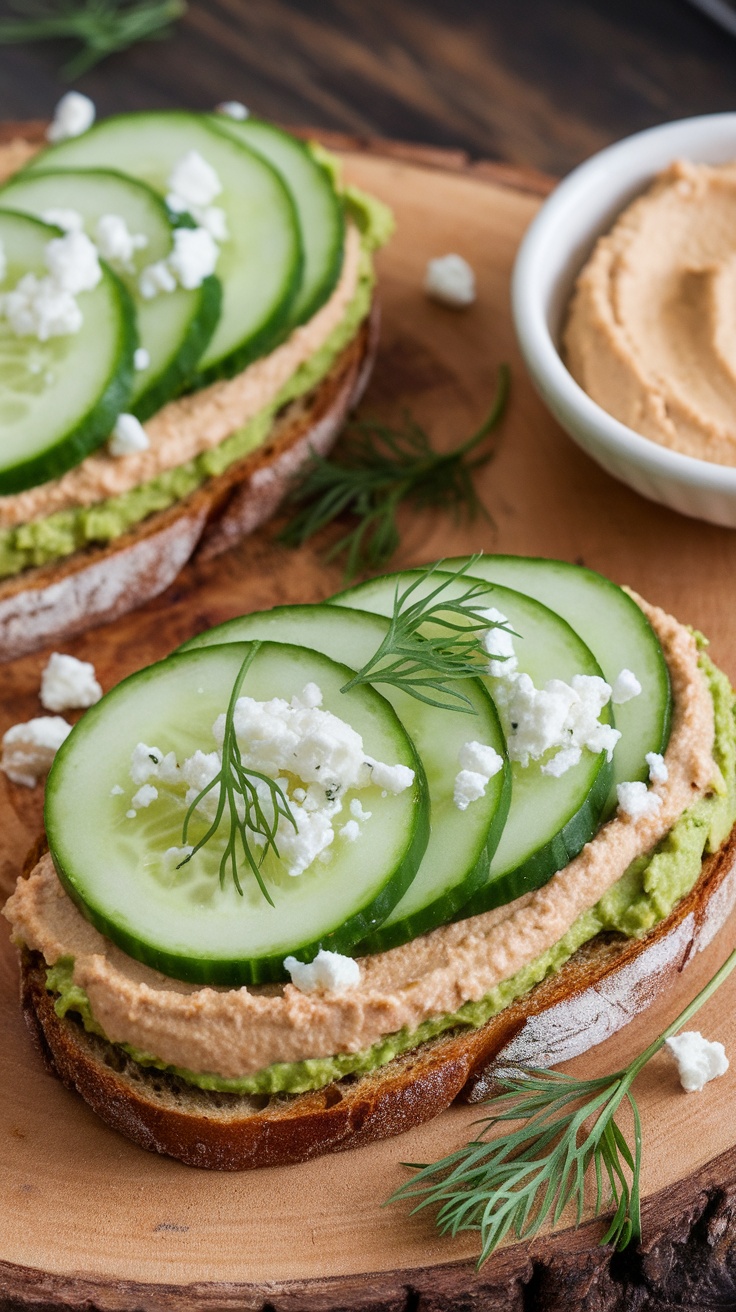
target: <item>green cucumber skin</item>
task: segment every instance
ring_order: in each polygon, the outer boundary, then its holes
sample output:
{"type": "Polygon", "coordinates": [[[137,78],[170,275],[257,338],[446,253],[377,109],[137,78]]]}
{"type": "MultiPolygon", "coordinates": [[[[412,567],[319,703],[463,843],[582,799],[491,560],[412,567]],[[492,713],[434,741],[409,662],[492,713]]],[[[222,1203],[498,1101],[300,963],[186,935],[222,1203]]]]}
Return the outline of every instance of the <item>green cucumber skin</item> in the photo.
{"type": "MultiPolygon", "coordinates": [[[[303,257],[299,226],[293,201],[279,174],[259,155],[229,135],[229,143],[254,158],[273,175],[285,207],[290,212],[295,241],[292,265],[284,280],[282,297],[254,332],[224,356],[197,370],[188,381],[189,390],[198,389],[220,379],[231,377],[240,372],[254,359],[271,351],[289,331],[291,308],[301,284],[303,257]]],[[[182,110],[164,110],[150,112],[142,111],[112,116],[95,124],[82,137],[50,146],[29,161],[23,171],[35,171],[41,168],[80,168],[74,156],[79,143],[87,144],[105,133],[108,127],[129,121],[141,123],[145,118],[165,123],[191,123],[206,130],[217,138],[227,135],[208,124],[209,115],[182,110]],[[68,155],[72,163],[64,165],[68,155]]]]}
{"type": "Polygon", "coordinates": [[[163,406],[189,389],[196,375],[197,364],[212,337],[220,316],[222,301],[222,286],[216,275],[210,275],[201,283],[199,305],[197,313],[190,322],[189,331],[180,351],[167,368],[146,390],[130,409],[142,423],[159,411],[163,406]]]}
{"type": "MultiPolygon", "coordinates": [[[[260,639],[278,639],[280,624],[294,638],[299,636],[303,645],[332,656],[336,648],[335,637],[330,635],[330,627],[342,627],[342,614],[356,616],[361,622],[372,621],[377,625],[374,640],[378,645],[388,624],[373,612],[350,611],[325,603],[275,607],[266,612],[254,613],[227,621],[188,640],[177,650],[184,651],[222,643],[260,639]],[[300,617],[313,619],[316,615],[325,629],[325,641],[322,647],[313,646],[299,630],[300,617]]],[[[383,923],[369,933],[358,945],[360,951],[371,954],[399,945],[448,922],[487,879],[491,861],[501,837],[510,806],[512,786],[511,767],[507,757],[504,762],[501,797],[483,845],[462,879],[413,912],[390,924],[383,923]]],[[[474,681],[495,722],[501,747],[503,736],[492,699],[481,681],[474,681]]],[[[360,652],[361,661],[368,652],[360,652]]],[[[405,726],[411,738],[411,726],[405,726]]],[[[431,822],[431,792],[430,788],[430,826],[431,822]]]]}
{"type": "MultiPolygon", "coordinates": [[[[51,856],[61,884],[82,915],[107,938],[133,958],[171,978],[194,984],[234,987],[288,981],[289,977],[283,966],[284,953],[248,958],[195,957],[163,949],[117,922],[103,909],[82,895],[73,871],[62,861],[54,847],[56,797],[68,758],[73,755],[80,732],[101,714],[108,699],[127,690],[132,683],[154,677],[163,668],[175,670],[176,663],[200,654],[189,651],[174,654],[127,677],[90,710],[73,730],[57,753],[47,781],[44,805],[44,820],[51,856]]],[[[399,863],[371,901],[333,930],[293,948],[292,954],[309,962],[321,947],[347,954],[389,914],[409,886],[417,870],[428,841],[430,820],[427,782],[422,764],[410,739],[391,707],[386,703],[388,718],[393,719],[407,747],[416,776],[414,812],[410,837],[399,863]]],[[[222,649],[236,653],[238,669],[251,644],[224,644],[222,649]]],[[[347,667],[341,666],[346,682],[355,673],[347,667]]],[[[295,651],[289,644],[263,644],[295,651]]]]}
{"type": "MultiPolygon", "coordinates": [[[[661,719],[654,737],[646,743],[646,749],[664,754],[670,737],[673,705],[670,675],[660,644],[647,617],[633,599],[616,583],[588,567],[548,558],[488,555],[476,563],[474,576],[484,581],[517,588],[525,593],[524,578],[528,571],[538,572],[540,585],[528,594],[547,604],[542,594],[544,582],[557,573],[580,579],[587,593],[593,589],[613,598],[618,608],[622,608],[634,626],[647,635],[649,648],[656,656],[658,694],[661,706],[661,719]]],[[[606,818],[615,811],[617,803],[615,785],[622,777],[614,755],[612,786],[603,812],[606,818]]],[[[648,768],[642,754],[642,760],[637,768],[625,770],[625,778],[633,780],[648,781],[648,768]]],[[[456,569],[471,562],[471,557],[458,557],[442,562],[449,569],[456,569]]],[[[570,614],[562,614],[577,632],[582,616],[570,614]]],[[[582,634],[584,641],[598,655],[591,635],[582,634]]],[[[618,671],[604,669],[604,675],[610,683],[618,671]]],[[[602,650],[598,661],[603,664],[606,653],[602,650]]],[[[554,603],[551,608],[557,610],[554,603]]]]}
{"type": "MultiPolygon", "coordinates": [[[[569,862],[593,836],[600,826],[611,784],[612,768],[602,753],[593,785],[579,807],[564,822],[545,844],[512,869],[503,871],[477,890],[473,897],[455,913],[455,919],[462,919],[494,906],[506,904],[532,888],[540,887],[569,862]]],[[[415,572],[410,570],[383,575],[341,591],[330,599],[329,604],[349,606],[355,604],[349,600],[374,587],[386,586],[392,596],[397,584],[412,577],[415,572]]],[[[556,621],[574,634],[576,641],[584,645],[570,625],[552,611],[556,621]]],[[[593,656],[589,651],[593,667],[598,674],[603,674],[593,656]]],[[[475,581],[471,576],[463,577],[463,584],[475,581]]],[[[543,603],[523,597],[548,610],[543,603]]]]}
{"type": "MultiPolygon", "coordinates": [[[[93,406],[76,426],[58,443],[50,449],[0,472],[0,495],[12,495],[59,477],[77,465],[106,441],[111,433],[118,415],[124,411],[132,391],[134,378],[134,354],[138,344],[135,310],[132,300],[119,278],[102,260],[103,280],[114,288],[119,310],[118,351],[106,387],[93,406]]],[[[28,215],[20,215],[32,222],[28,215]]],[[[55,236],[56,229],[49,230],[55,236]]]]}
{"type": "MultiPolygon", "coordinates": [[[[259,144],[259,139],[252,140],[251,128],[288,139],[292,147],[298,149],[310,163],[325,178],[325,194],[331,198],[332,221],[334,225],[335,237],[331,252],[331,260],[326,269],[322,279],[307,299],[298,294],[291,318],[291,326],[296,327],[308,321],[330,297],[337,284],[343,264],[345,233],[345,211],[328,172],[310,153],[306,144],[290,134],[270,123],[250,116],[246,121],[231,120],[221,113],[210,116],[213,127],[236,140],[242,141],[258,154],[262,154],[278,172],[279,166],[259,144]]],[[[288,179],[284,178],[285,184],[289,186],[288,179]]],[[[298,203],[296,207],[299,216],[298,203]]]]}

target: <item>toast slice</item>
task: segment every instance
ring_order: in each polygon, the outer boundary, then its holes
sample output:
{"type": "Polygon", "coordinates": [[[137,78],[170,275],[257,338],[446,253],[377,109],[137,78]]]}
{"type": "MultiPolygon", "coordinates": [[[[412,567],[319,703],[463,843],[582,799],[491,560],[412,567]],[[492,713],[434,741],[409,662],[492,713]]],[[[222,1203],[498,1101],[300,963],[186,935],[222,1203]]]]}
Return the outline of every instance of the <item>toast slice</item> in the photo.
{"type": "Polygon", "coordinates": [[[295,1163],[396,1135],[437,1115],[459,1097],[474,1103],[490,1095],[498,1064],[521,1063],[547,1067],[583,1053],[609,1036],[645,1007],[719,931],[736,902],[736,827],[722,848],[704,861],[699,881],[669,915],[640,940],[612,934],[599,935],[582,948],[558,971],[476,1031],[454,1031],[422,1044],[371,1073],[347,1077],[315,1092],[254,1097],[202,1091],[171,1075],[140,1066],[117,1047],[86,1031],[73,1014],[60,1020],[45,986],[46,966],[40,954],[24,953],[21,965],[21,1001],[26,1020],[50,1071],[83,1097],[105,1122],[143,1147],[200,1168],[234,1170],[295,1163]]]}
{"type": "Polygon", "coordinates": [[[276,510],[293,477],[312,450],[324,455],[332,446],[349,413],[361,398],[370,374],[378,338],[379,314],[375,305],[370,316],[318,386],[284,408],[276,420],[265,444],[166,510],[153,514],[107,545],[90,547],[66,558],[0,581],[0,661],[7,661],[123,615],[164,591],[194,554],[207,558],[225,550],[266,521],[276,510]]]}

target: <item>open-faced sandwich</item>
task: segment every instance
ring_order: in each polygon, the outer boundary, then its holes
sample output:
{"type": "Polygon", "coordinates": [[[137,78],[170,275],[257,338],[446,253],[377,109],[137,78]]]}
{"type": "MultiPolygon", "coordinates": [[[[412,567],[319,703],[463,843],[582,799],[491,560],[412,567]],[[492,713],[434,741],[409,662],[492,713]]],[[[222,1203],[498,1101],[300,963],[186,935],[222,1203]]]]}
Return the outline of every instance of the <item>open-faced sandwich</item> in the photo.
{"type": "Polygon", "coordinates": [[[163,112],[124,114],[93,125],[91,103],[72,93],[62,102],[45,149],[18,140],[0,149],[0,490],[0,659],[7,659],[124,612],[164,589],[196,549],[215,554],[272,514],[294,471],[310,452],[327,450],[365,382],[375,343],[372,252],[390,234],[391,214],[377,201],[342,185],[328,156],[232,104],[219,113],[163,112]]]}
{"type": "Polygon", "coordinates": [[[126,679],[83,715],[57,754],[46,789],[45,839],[4,910],[22,954],[22,1005],[51,1068],[108,1122],[140,1144],[198,1166],[231,1169],[297,1161],[399,1132],[437,1113],[460,1093],[477,1098],[488,1088],[497,1054],[545,1063],[582,1051],[631,1018],[721,923],[734,899],[732,828],[736,819],[736,743],[733,690],[705,653],[705,641],[667,614],[587,569],[549,560],[487,556],[369,581],[322,604],[283,607],[234,619],[191,640],[169,658],[126,679]]]}

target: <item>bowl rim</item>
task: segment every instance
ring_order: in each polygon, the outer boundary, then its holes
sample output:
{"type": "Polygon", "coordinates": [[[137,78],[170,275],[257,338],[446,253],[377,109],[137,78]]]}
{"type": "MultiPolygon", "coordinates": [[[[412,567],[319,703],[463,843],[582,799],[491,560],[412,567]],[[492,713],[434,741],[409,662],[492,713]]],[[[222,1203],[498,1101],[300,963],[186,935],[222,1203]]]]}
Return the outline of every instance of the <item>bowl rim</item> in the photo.
{"type": "MultiPolygon", "coordinates": [[[[523,357],[546,402],[573,427],[584,426],[591,445],[601,446],[613,456],[623,456],[651,475],[668,477],[684,485],[721,493],[736,492],[736,466],[721,464],[675,451],[641,435],[608,413],[581,388],[566,367],[551,334],[539,288],[538,270],[547,259],[548,233],[591,186],[603,183],[615,164],[618,187],[625,190],[620,163],[630,157],[632,175],[641,151],[651,144],[667,145],[689,132],[706,140],[732,132],[736,159],[736,111],[688,117],[664,123],[627,136],[595,153],[565,176],[542,205],[523,236],[514,263],[511,285],[512,316],[523,357]]],[[[664,160],[651,170],[651,178],[668,163],[664,160]]],[[[674,144],[672,158],[678,155],[674,144]]]]}

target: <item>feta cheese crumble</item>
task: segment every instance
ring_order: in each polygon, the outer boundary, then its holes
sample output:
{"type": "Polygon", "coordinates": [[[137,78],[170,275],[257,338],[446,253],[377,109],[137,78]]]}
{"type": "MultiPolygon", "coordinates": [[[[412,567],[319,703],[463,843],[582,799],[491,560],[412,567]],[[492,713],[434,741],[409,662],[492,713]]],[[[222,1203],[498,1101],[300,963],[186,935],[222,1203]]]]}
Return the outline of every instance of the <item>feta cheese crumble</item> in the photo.
{"type": "Polygon", "coordinates": [[[665,1045],[676,1063],[681,1084],[686,1092],[701,1091],[707,1082],[724,1074],[729,1069],[729,1060],[726,1056],[724,1046],[721,1042],[706,1040],[699,1031],[686,1031],[667,1039],[665,1045]]]}
{"type": "Polygon", "coordinates": [[[243,121],[249,117],[249,111],[247,107],[239,101],[231,100],[219,103],[216,107],[217,112],[237,121],[243,121]]]}
{"type": "Polygon", "coordinates": [[[177,284],[175,276],[169,267],[167,261],[162,259],[146,267],[141,273],[138,286],[141,296],[146,300],[152,300],[161,293],[173,292],[176,288],[177,284]]]}
{"type": "Polygon", "coordinates": [[[635,675],[631,670],[624,668],[617,677],[613,685],[611,699],[614,705],[624,704],[640,695],[642,691],[642,685],[635,675]]]}
{"type": "Polygon", "coordinates": [[[473,802],[484,796],[487,783],[503,768],[503,759],[492,746],[473,740],[465,743],[459,750],[458,759],[461,768],[455,778],[453,795],[454,805],[463,812],[473,802]]]}
{"type": "Polygon", "coordinates": [[[284,966],[291,976],[291,982],[299,991],[307,994],[323,992],[341,992],[357,987],[360,982],[361,974],[358,962],[342,954],[321,948],[311,963],[302,963],[292,956],[287,956],[284,960],[284,966]]]}
{"type": "Polygon", "coordinates": [[[662,801],[657,794],[648,790],[647,785],[643,782],[621,782],[617,786],[618,809],[628,818],[634,821],[657,813],[661,809],[662,801]]]}
{"type": "Polygon", "coordinates": [[[136,371],[142,371],[148,368],[150,364],[150,352],[144,347],[138,347],[134,353],[134,367],[136,371]]]}
{"type": "Polygon", "coordinates": [[[169,178],[169,192],[166,203],[174,213],[186,212],[217,241],[227,240],[227,220],[224,210],[211,204],[222,191],[222,185],[216,172],[197,150],[191,150],[176,163],[169,178]]]}
{"type": "Polygon", "coordinates": [[[340,829],[340,835],[349,842],[353,842],[357,840],[360,835],[360,826],[356,819],[351,819],[344,824],[340,829]]]}
{"type": "Polygon", "coordinates": [[[47,141],[55,143],[84,134],[94,123],[96,112],[94,102],[88,97],[76,91],[69,91],[60,100],[55,108],[53,120],[46,132],[47,141]]]}
{"type": "Polygon", "coordinates": [[[34,718],[27,722],[14,725],[3,734],[0,767],[14,783],[34,788],[39,778],[48,773],[57,751],[71,731],[72,726],[60,716],[44,716],[34,718]]]}
{"type": "Polygon", "coordinates": [[[76,708],[87,708],[97,703],[102,697],[102,689],[96,677],[95,669],[92,663],[80,660],[70,655],[53,651],[42,673],[40,699],[44,708],[56,712],[76,708]]]}
{"type": "Polygon", "coordinates": [[[83,322],[83,315],[73,295],[60,287],[52,277],[38,278],[34,273],[28,273],[21,278],[14,290],[5,293],[0,300],[0,311],[7,321],[12,333],[18,337],[33,336],[43,343],[53,337],[73,334],[79,331],[83,322]]]}
{"type": "Polygon", "coordinates": [[[423,285],[425,293],[432,299],[452,308],[464,308],[472,304],[476,298],[475,274],[469,263],[460,255],[452,253],[428,261],[423,285]]]}
{"type": "Polygon", "coordinates": [[[212,234],[203,226],[195,229],[179,228],[173,232],[174,248],[168,258],[168,266],[180,285],[188,291],[200,287],[205,278],[211,275],[215,269],[219,253],[218,247],[212,234]]]}
{"type": "Polygon", "coordinates": [[[54,238],[47,244],[44,254],[45,263],[52,278],[58,287],[74,296],[86,291],[91,291],[98,285],[102,277],[102,272],[96,247],[83,231],[71,230],[60,237],[54,238]]]}
{"type": "Polygon", "coordinates": [[[146,783],[141,786],[134,795],[131,800],[133,807],[137,809],[142,808],[147,808],[154,801],[158,798],[158,789],[153,785],[146,783]]]}
{"type": "Polygon", "coordinates": [[[649,768],[649,778],[651,783],[663,783],[667,782],[669,775],[669,771],[662,755],[655,752],[648,752],[645,757],[646,762],[649,768]]]}
{"type": "Polygon", "coordinates": [[[69,208],[50,208],[43,211],[40,216],[43,222],[60,228],[63,232],[82,231],[84,226],[83,216],[76,210],[69,208]]]}
{"type": "Polygon", "coordinates": [[[148,246],[148,237],[141,233],[137,234],[131,233],[124,218],[115,214],[105,214],[99,218],[96,227],[96,243],[99,253],[116,271],[130,273],[134,271],[134,259],[136,252],[148,246]]]}
{"type": "MultiPolygon", "coordinates": [[[[518,659],[515,652],[513,634],[503,627],[495,627],[487,630],[482,639],[484,648],[491,658],[487,672],[493,677],[508,677],[518,669],[518,659]]],[[[496,608],[492,607],[478,612],[479,618],[488,620],[489,624],[501,626],[508,625],[508,618],[496,608]]]]}
{"type": "Polygon", "coordinates": [[[115,457],[122,457],[148,449],[150,445],[148,435],[138,419],[132,414],[122,413],[118,417],[107,445],[108,453],[115,457]]]}

